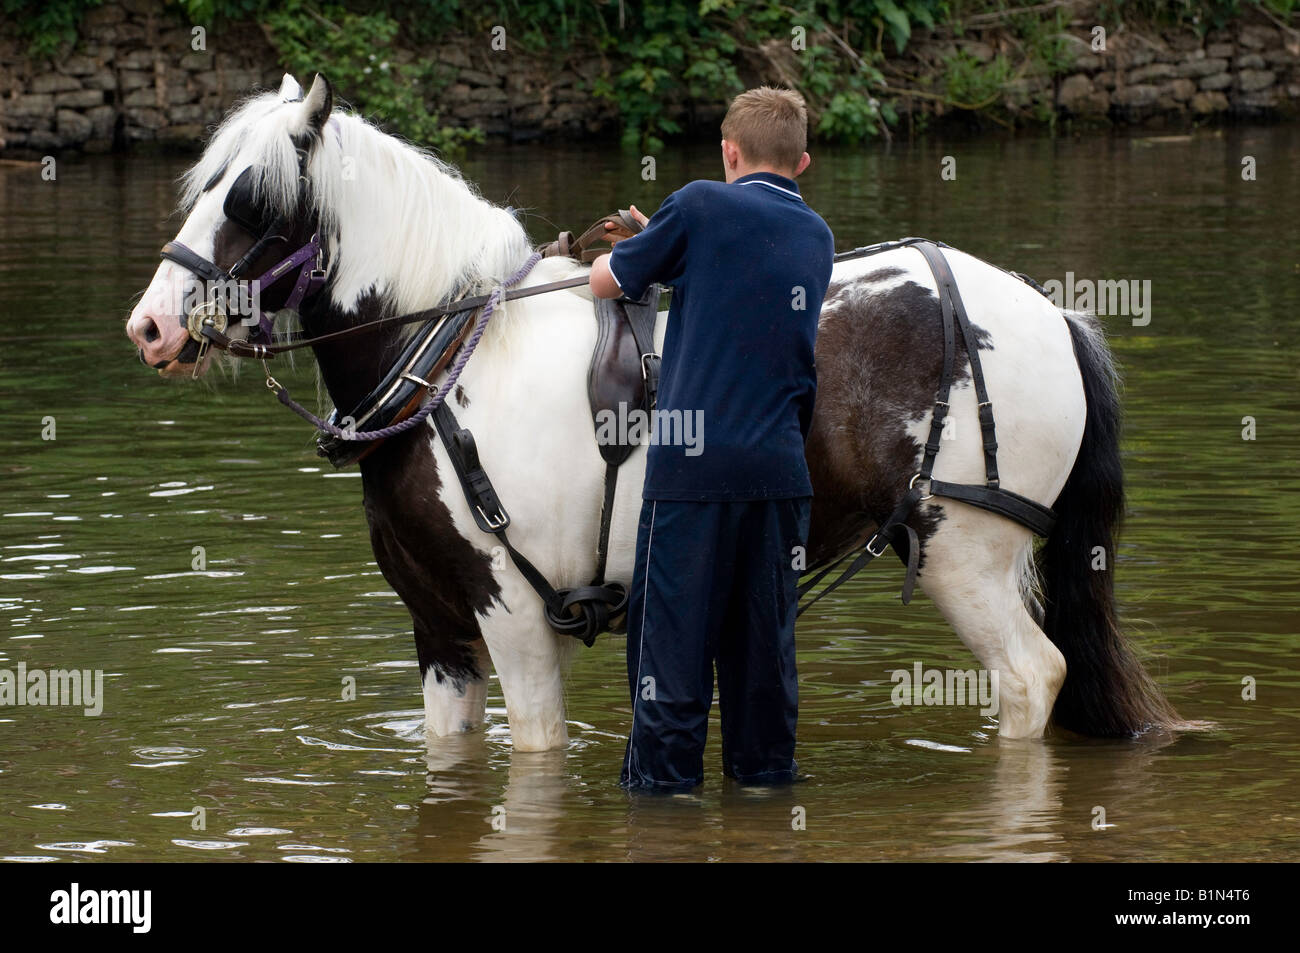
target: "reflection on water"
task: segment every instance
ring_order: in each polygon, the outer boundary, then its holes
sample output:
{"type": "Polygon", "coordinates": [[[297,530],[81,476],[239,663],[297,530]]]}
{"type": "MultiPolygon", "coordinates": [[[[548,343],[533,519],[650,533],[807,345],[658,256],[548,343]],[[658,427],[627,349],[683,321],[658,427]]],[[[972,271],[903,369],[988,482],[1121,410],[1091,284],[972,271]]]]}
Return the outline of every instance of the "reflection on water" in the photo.
{"type": "MultiPolygon", "coordinates": [[[[0,169],[0,413],[0,668],[73,667],[105,672],[105,714],[94,720],[73,709],[0,707],[0,857],[16,860],[280,860],[292,862],[453,859],[986,860],[1295,859],[1297,834],[1296,562],[1297,553],[1296,228],[1300,186],[1288,171],[1300,134],[1284,127],[1199,134],[1184,142],[1021,140],[820,153],[803,189],[846,247],[913,233],[939,238],[1039,278],[1133,278],[1153,282],[1152,323],[1107,319],[1126,377],[1129,514],[1118,577],[1126,622],[1181,712],[1222,726],[1210,734],[1129,742],[1004,742],[975,708],[894,708],[889,674],[894,668],[971,666],[971,659],[926,599],[898,605],[899,567],[883,564],[826,600],[800,629],[802,783],[783,789],[737,789],[715,767],[701,793],[680,798],[628,797],[615,784],[628,717],[620,639],[604,639],[580,657],[569,684],[571,746],[561,753],[513,754],[499,689],[483,734],[426,742],[406,615],[371,560],[354,473],[322,469],[301,422],[277,408],[254,379],[168,387],[135,364],[121,323],[177,222],[168,218],[179,159],[61,161],[57,183],[41,183],[33,170],[0,169]],[[1260,181],[1240,182],[1240,155],[1257,156],[1260,181]],[[936,174],[943,154],[958,156],[957,181],[936,174]],[[1242,678],[1254,679],[1258,700],[1242,701],[1242,678]],[[1240,439],[1245,416],[1256,420],[1257,440],[1240,439]],[[49,416],[58,436],[40,439],[49,416]]],[[[492,199],[527,208],[537,240],[631,202],[650,207],[686,178],[715,174],[713,149],[688,148],[660,159],[660,183],[643,183],[638,158],[584,149],[521,147],[488,151],[465,166],[492,199]]],[[[310,390],[309,367],[283,375],[310,390]]]]}

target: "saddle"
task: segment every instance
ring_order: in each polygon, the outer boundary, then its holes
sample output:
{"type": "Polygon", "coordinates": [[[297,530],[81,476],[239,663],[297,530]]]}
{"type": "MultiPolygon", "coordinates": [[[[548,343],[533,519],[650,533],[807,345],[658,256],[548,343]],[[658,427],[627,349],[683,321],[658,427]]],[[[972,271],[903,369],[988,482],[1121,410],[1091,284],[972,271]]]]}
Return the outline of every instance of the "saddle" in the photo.
{"type": "MultiPolygon", "coordinates": [[[[657,392],[660,357],[654,350],[654,329],[660,288],[652,285],[643,298],[596,299],[597,339],[588,370],[588,395],[600,452],[607,465],[616,468],[630,456],[636,445],[623,439],[626,435],[622,428],[617,428],[618,440],[601,439],[601,432],[610,419],[618,421],[635,409],[648,413],[654,409],[657,392]]],[[[600,218],[576,239],[571,231],[560,232],[557,239],[538,248],[544,257],[569,257],[589,263],[605,253],[604,249],[587,247],[606,236],[606,223],[618,224],[636,235],[643,228],[628,210],[621,209],[600,218]]]]}
{"type": "Polygon", "coordinates": [[[597,339],[588,370],[588,395],[600,453],[607,464],[617,468],[629,457],[637,444],[625,442],[623,428],[616,427],[617,440],[607,440],[610,421],[619,422],[635,409],[649,414],[655,407],[658,385],[660,355],[654,352],[654,326],[660,289],[653,285],[642,300],[636,301],[623,297],[616,299],[596,299],[597,339]]]}

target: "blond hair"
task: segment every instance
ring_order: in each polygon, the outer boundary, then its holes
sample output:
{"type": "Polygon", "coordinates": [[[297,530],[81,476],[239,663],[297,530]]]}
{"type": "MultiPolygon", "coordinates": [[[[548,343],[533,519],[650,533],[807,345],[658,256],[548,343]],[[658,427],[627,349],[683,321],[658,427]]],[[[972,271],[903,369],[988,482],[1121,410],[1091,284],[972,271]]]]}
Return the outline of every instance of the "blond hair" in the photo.
{"type": "Polygon", "coordinates": [[[722,136],[738,147],[746,162],[752,165],[769,165],[781,169],[795,170],[807,146],[807,110],[803,97],[790,89],[761,86],[740,94],[731,103],[721,125],[722,136]]]}

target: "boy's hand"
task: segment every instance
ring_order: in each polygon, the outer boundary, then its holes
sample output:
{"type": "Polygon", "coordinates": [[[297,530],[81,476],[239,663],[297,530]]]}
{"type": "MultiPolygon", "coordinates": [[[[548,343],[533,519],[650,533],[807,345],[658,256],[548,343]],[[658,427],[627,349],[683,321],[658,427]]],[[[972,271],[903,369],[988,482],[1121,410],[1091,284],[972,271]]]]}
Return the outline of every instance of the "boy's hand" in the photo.
{"type": "MultiPolygon", "coordinates": [[[[604,225],[606,230],[603,237],[613,245],[622,240],[631,237],[633,233],[620,223],[608,222],[604,225]]],[[[635,205],[630,205],[629,210],[632,215],[644,228],[648,223],[648,218],[637,209],[635,205]]]]}

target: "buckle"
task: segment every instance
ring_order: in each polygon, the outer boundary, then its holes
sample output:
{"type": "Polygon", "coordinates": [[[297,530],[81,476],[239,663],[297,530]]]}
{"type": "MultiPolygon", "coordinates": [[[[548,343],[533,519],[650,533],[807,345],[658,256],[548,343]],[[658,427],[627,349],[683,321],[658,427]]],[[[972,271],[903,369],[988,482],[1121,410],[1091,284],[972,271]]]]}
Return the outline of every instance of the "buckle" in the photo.
{"type": "Polygon", "coordinates": [[[323,254],[323,248],[320,243],[318,233],[314,233],[310,242],[316,245],[316,255],[314,261],[314,267],[311,271],[308,276],[309,281],[324,281],[327,277],[327,273],[324,267],[323,254]]]}
{"type": "Polygon", "coordinates": [[[424,386],[427,390],[431,392],[435,391],[435,386],[431,383],[416,375],[408,371],[406,371],[399,375],[401,379],[404,379],[417,384],[424,386]]]}
{"type": "Polygon", "coordinates": [[[500,529],[509,525],[509,518],[499,507],[496,515],[490,515],[485,512],[482,505],[476,505],[477,511],[482,518],[485,524],[493,529],[500,529]]]}
{"type": "Polygon", "coordinates": [[[879,539],[879,532],[873,534],[871,538],[867,542],[865,547],[866,551],[874,557],[878,557],[883,556],[888,545],[888,541],[884,541],[879,552],[872,548],[872,544],[879,539]]]}

